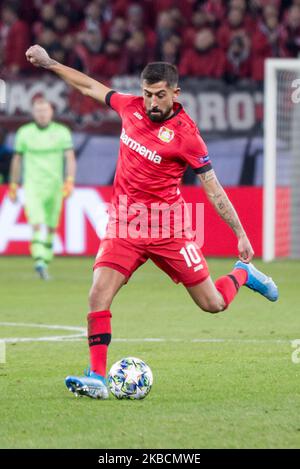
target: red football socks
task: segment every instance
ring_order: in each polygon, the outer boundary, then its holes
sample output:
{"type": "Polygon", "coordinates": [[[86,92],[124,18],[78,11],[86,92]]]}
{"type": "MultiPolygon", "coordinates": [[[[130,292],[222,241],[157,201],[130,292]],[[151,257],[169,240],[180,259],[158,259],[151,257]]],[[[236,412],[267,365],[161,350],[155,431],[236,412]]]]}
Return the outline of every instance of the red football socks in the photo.
{"type": "Polygon", "coordinates": [[[104,377],[106,376],[107,358],[108,346],[111,340],[111,314],[109,310],[103,310],[105,311],[91,312],[87,315],[88,323],[88,337],[90,356],[90,366],[92,371],[104,377]]]}
{"type": "Polygon", "coordinates": [[[244,269],[235,268],[229,275],[223,276],[216,280],[215,285],[218,291],[220,292],[224,299],[226,307],[232,302],[238,291],[240,287],[246,283],[247,279],[247,273],[244,269]]]}

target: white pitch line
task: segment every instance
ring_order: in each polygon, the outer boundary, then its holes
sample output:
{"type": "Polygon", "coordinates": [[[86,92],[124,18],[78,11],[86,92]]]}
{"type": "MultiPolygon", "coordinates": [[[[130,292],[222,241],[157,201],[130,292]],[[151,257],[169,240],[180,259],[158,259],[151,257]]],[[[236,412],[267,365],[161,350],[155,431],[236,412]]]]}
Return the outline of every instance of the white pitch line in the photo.
{"type": "Polygon", "coordinates": [[[79,339],[83,339],[82,334],[78,335],[57,336],[50,336],[35,338],[25,338],[27,337],[21,338],[6,338],[0,339],[0,341],[7,343],[31,342],[56,342],[68,340],[69,341],[74,341],[79,339]]]}
{"type": "MultiPolygon", "coordinates": [[[[290,344],[295,339],[280,339],[276,340],[268,339],[218,339],[215,338],[207,339],[198,338],[189,340],[179,339],[149,338],[116,338],[111,340],[112,342],[121,343],[192,343],[196,344],[211,343],[220,343],[251,344],[290,344]]],[[[27,342],[71,342],[86,341],[86,336],[85,338],[82,333],[77,335],[57,336],[50,336],[35,338],[0,338],[0,342],[10,343],[27,342]]]]}
{"type": "Polygon", "coordinates": [[[270,343],[289,343],[294,339],[238,339],[232,338],[234,339],[214,338],[199,338],[193,339],[187,340],[189,339],[163,338],[127,338],[129,339],[123,338],[116,338],[111,340],[114,342],[146,342],[177,343],[251,343],[255,344],[270,343]]]}
{"type": "MultiPolygon", "coordinates": [[[[2,326],[36,328],[52,330],[61,330],[73,332],[77,332],[77,334],[64,335],[58,336],[50,336],[31,338],[26,337],[22,338],[18,337],[14,338],[6,338],[0,339],[1,342],[9,343],[28,342],[40,342],[81,341],[86,340],[86,328],[77,326],[52,325],[29,323],[0,322],[0,326],[2,326]]],[[[121,343],[229,343],[252,344],[289,344],[293,339],[258,339],[220,338],[198,338],[190,339],[168,338],[113,338],[112,342],[121,343]]]]}
{"type": "Polygon", "coordinates": [[[77,332],[77,334],[64,335],[56,336],[49,336],[33,338],[24,337],[24,338],[17,337],[15,338],[6,338],[0,339],[3,342],[8,343],[31,342],[57,342],[67,340],[76,340],[85,338],[86,334],[86,328],[82,327],[75,326],[55,325],[51,325],[31,323],[0,322],[0,326],[18,327],[35,328],[53,330],[60,330],[73,332],[77,332]]]}
{"type": "MultiPolygon", "coordinates": [[[[235,339],[213,338],[203,338],[189,339],[164,338],[113,338],[111,342],[122,343],[195,343],[193,344],[202,343],[222,343],[251,344],[289,344],[295,339],[235,339]]],[[[87,340],[83,336],[77,338],[72,336],[66,336],[65,341],[70,341],[74,342],[78,341],[87,340]]]]}
{"type": "Polygon", "coordinates": [[[32,323],[26,323],[6,322],[0,322],[0,326],[24,327],[37,328],[47,329],[52,330],[60,330],[73,331],[85,333],[87,328],[75,326],[55,325],[51,325],[32,323]]]}

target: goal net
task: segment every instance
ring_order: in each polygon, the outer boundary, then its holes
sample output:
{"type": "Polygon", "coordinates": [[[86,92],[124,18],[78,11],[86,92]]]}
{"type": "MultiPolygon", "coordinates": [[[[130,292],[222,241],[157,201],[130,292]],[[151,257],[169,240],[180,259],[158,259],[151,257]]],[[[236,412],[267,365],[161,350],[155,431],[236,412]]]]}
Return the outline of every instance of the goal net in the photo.
{"type": "Polygon", "coordinates": [[[300,258],[300,59],[267,59],[265,67],[264,115],[264,200],[263,223],[263,260],[268,261],[278,258],[300,258]]]}

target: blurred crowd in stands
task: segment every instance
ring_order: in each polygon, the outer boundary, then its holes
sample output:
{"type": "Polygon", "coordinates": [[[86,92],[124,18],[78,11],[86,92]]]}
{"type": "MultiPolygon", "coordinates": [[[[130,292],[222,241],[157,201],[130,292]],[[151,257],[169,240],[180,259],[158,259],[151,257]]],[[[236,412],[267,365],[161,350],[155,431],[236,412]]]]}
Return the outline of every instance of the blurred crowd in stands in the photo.
{"type": "Polygon", "coordinates": [[[29,45],[37,43],[44,47],[54,59],[96,77],[108,79],[115,75],[132,75],[139,74],[147,62],[155,60],[167,61],[177,65],[182,76],[222,78],[231,83],[241,79],[263,80],[265,57],[298,57],[300,50],[300,0],[201,0],[91,0],[28,0],[24,1],[0,1],[0,62],[1,76],[10,77],[36,72],[26,61],[24,53],[29,45]]]}

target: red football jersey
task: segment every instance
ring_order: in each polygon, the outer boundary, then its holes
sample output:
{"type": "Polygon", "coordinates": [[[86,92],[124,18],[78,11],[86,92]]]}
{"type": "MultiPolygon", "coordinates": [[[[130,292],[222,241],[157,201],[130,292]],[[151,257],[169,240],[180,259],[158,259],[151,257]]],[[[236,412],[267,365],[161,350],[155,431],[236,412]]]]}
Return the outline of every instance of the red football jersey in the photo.
{"type": "Polygon", "coordinates": [[[143,98],[114,92],[109,92],[105,101],[120,115],[122,122],[122,130],[120,138],[120,149],[114,183],[114,199],[119,195],[127,194],[130,203],[143,203],[148,206],[153,202],[165,202],[172,204],[180,199],[179,184],[188,164],[197,172],[203,172],[211,168],[206,145],[203,140],[194,121],[190,118],[179,103],[174,103],[174,113],[170,118],[162,122],[153,122],[146,114],[143,102],[143,98]]]}
{"type": "Polygon", "coordinates": [[[119,114],[122,120],[122,126],[119,155],[114,182],[113,205],[118,206],[120,195],[127,195],[127,204],[143,204],[149,207],[154,203],[165,203],[172,205],[178,202],[184,204],[179,185],[186,168],[189,164],[197,174],[212,169],[206,146],[195,123],[187,114],[180,103],[174,103],[174,115],[162,122],[153,122],[146,113],[142,97],[133,96],[110,91],[106,97],[106,103],[119,114]]]}

